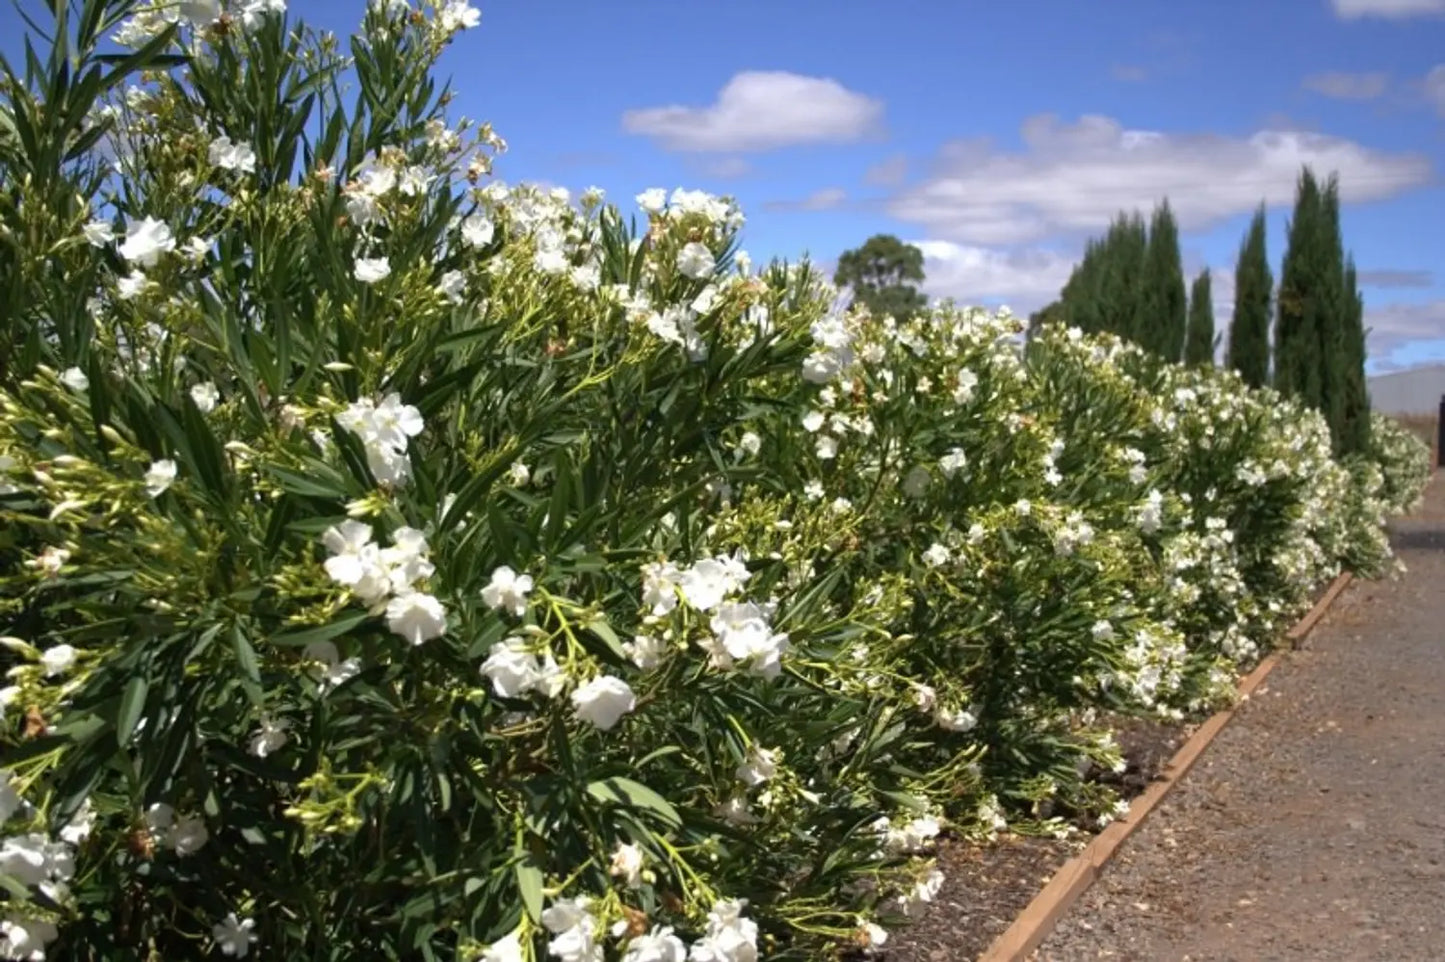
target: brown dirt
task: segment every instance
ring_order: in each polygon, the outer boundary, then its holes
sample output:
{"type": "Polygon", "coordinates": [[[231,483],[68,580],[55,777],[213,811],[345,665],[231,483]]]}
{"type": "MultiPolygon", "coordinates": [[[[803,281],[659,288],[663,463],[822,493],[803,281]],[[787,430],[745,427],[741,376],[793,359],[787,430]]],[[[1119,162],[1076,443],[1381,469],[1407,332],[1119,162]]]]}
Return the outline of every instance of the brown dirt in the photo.
{"type": "Polygon", "coordinates": [[[1445,604],[1445,484],[1435,484],[1420,515],[1395,526],[1394,543],[1411,571],[1395,581],[1358,582],[1346,591],[1303,650],[1288,657],[1271,676],[1035,954],[1037,962],[1277,960],[1283,962],[1445,959],[1445,604]]]}

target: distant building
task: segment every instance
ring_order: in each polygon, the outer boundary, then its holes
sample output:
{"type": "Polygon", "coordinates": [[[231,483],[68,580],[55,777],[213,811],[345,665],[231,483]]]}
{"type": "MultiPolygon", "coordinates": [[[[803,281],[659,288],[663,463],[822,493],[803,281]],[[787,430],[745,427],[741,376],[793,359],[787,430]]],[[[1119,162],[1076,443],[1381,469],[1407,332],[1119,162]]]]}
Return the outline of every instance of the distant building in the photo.
{"type": "Polygon", "coordinates": [[[1372,409],[1387,414],[1399,415],[1436,413],[1445,394],[1445,363],[1410,369],[1368,378],[1367,383],[1372,409]]]}

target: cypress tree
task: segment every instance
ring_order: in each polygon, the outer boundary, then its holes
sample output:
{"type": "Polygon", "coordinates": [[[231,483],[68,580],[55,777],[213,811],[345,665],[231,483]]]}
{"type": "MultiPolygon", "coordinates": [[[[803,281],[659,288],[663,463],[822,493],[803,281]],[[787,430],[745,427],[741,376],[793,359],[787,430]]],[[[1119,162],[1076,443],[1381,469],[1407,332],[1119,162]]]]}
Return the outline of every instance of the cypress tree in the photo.
{"type": "Polygon", "coordinates": [[[1142,278],[1146,236],[1143,220],[1137,215],[1120,215],[1114,220],[1103,238],[1090,240],[1081,261],[1074,269],[1060,296],[1056,312],[1087,333],[1110,332],[1126,338],[1132,338],[1142,316],[1142,278]]]}
{"type": "Polygon", "coordinates": [[[1227,365],[1239,373],[1251,387],[1261,387],[1268,383],[1270,359],[1270,320],[1273,280],[1267,257],[1265,206],[1260,204],[1244,240],[1236,263],[1234,305],[1227,352],[1227,365]]]}
{"type": "Polygon", "coordinates": [[[1169,361],[1179,361],[1182,357],[1187,327],[1187,298],[1180,254],[1177,224],[1167,199],[1154,211],[1149,231],[1144,278],[1145,329],[1140,331],[1137,339],[1147,349],[1169,361]]]}
{"type": "Polygon", "coordinates": [[[1057,312],[1087,333],[1109,332],[1136,343],[1147,350],[1174,362],[1180,360],[1185,336],[1187,304],[1178,245],[1177,227],[1167,202],[1154,214],[1154,234],[1138,212],[1117,215],[1102,239],[1091,240],[1060,295],[1057,312]],[[1163,276],[1173,281],[1158,284],[1155,278],[1163,276]]]}
{"type": "Polygon", "coordinates": [[[1058,323],[1069,324],[1069,319],[1061,300],[1056,300],[1038,311],[1030,315],[1026,338],[1031,339],[1037,336],[1044,326],[1058,323]]]}
{"type": "Polygon", "coordinates": [[[1148,236],[1143,216],[1136,212],[1122,220],[1113,255],[1112,285],[1107,291],[1111,323],[1108,329],[1122,337],[1147,347],[1146,341],[1150,324],[1147,280],[1148,236]]]}
{"type": "Polygon", "coordinates": [[[1079,264],[1075,266],[1057,301],[1058,313],[1064,316],[1071,325],[1078,327],[1086,333],[1094,333],[1100,330],[1098,305],[1102,250],[1100,241],[1092,238],[1086,246],[1084,255],[1079,264]]]}
{"type": "Polygon", "coordinates": [[[1195,280],[1192,285],[1189,305],[1188,326],[1184,357],[1186,364],[1198,366],[1211,366],[1213,362],[1215,340],[1210,271],[1206,267],[1195,280]]]}
{"type": "Polygon", "coordinates": [[[1335,454],[1344,454],[1347,446],[1347,428],[1353,349],[1348,345],[1345,331],[1349,312],[1348,299],[1354,295],[1354,287],[1346,294],[1345,261],[1339,215],[1338,179],[1332,174],[1320,191],[1321,272],[1317,289],[1310,294],[1318,303],[1317,332],[1321,361],[1319,409],[1324,412],[1330,425],[1335,454]]]}
{"type": "Polygon", "coordinates": [[[1343,275],[1344,312],[1339,341],[1340,365],[1342,369],[1340,410],[1341,414],[1338,448],[1341,454],[1363,453],[1368,449],[1370,442],[1370,408],[1364,367],[1367,357],[1363,321],[1363,301],[1357,286],[1357,274],[1352,256],[1347,259],[1343,275]]]}
{"type": "Polygon", "coordinates": [[[1328,282],[1328,241],[1325,235],[1322,197],[1312,171],[1307,167],[1301,172],[1293,215],[1288,227],[1288,241],[1281,273],[1274,350],[1274,386],[1284,394],[1299,399],[1307,406],[1323,411],[1322,369],[1324,362],[1321,334],[1322,293],[1328,282]]]}

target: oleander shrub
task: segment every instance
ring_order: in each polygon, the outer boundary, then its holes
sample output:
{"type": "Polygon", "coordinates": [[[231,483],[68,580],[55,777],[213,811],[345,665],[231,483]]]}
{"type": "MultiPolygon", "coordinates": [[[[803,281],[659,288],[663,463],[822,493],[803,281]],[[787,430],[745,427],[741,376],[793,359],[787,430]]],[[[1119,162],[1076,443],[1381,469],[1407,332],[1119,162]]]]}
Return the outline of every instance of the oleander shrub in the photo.
{"type": "Polygon", "coordinates": [[[1122,761],[1103,719],[1122,712],[1176,718],[1211,707],[1342,562],[1376,557],[1384,508],[1404,503],[1422,479],[1403,443],[1380,431],[1374,475],[1333,463],[1322,419],[1226,373],[1165,366],[1123,342],[1050,327],[1024,347],[1015,317],[946,303],[904,323],[852,306],[808,263],[751,265],[736,204],[701,192],[648,190],[626,214],[600,195],[503,185],[489,171],[504,143],[488,126],[449,116],[450,90],[431,76],[438,53],[476,18],[466,3],[373,2],[349,45],[309,29],[275,0],[157,5],[90,0],[59,17],[56,52],[9,76],[0,159],[0,284],[7,351],[0,374],[0,707],[0,958],[235,958],[705,961],[822,958],[882,944],[888,927],[931,902],[942,882],[928,854],[939,833],[1059,832],[1108,820],[1120,803],[1095,774],[1122,761]],[[114,35],[130,54],[100,52],[114,35]]]}
{"type": "Polygon", "coordinates": [[[1374,412],[1371,417],[1371,444],[1367,455],[1379,466],[1382,476],[1381,498],[1390,514],[1406,514],[1415,510],[1419,505],[1421,495],[1433,469],[1431,462],[1431,446],[1397,419],[1374,412]]]}

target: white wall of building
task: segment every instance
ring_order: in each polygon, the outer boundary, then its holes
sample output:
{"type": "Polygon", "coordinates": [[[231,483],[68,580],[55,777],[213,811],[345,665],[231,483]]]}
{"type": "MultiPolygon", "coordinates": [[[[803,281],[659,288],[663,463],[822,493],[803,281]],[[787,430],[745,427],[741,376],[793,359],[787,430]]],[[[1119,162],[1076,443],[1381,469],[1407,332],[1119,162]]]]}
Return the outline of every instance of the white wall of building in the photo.
{"type": "Polygon", "coordinates": [[[1370,396],[1372,409],[1387,414],[1431,414],[1438,411],[1442,397],[1445,393],[1445,365],[1434,365],[1367,378],[1367,388],[1370,396]]]}

